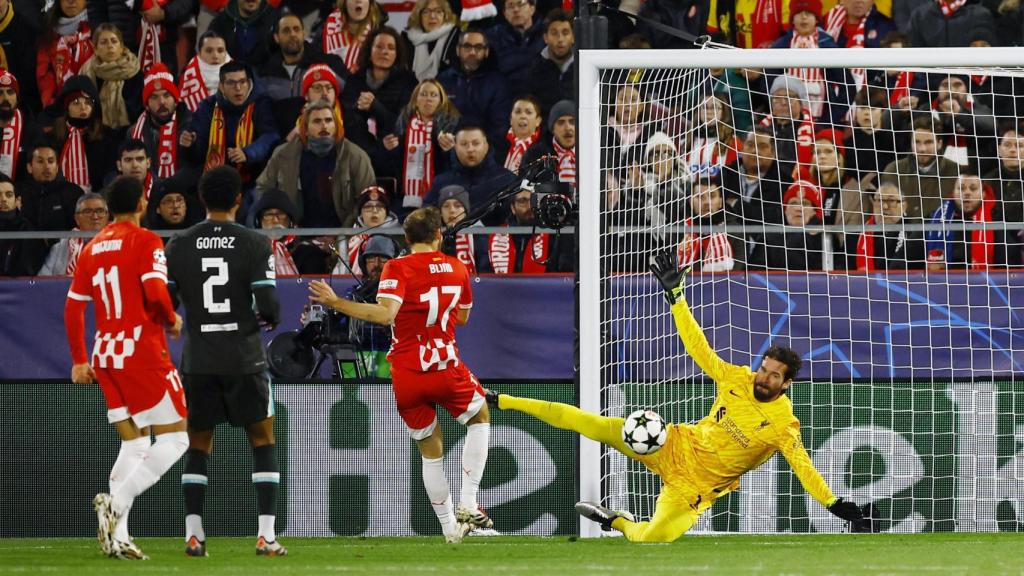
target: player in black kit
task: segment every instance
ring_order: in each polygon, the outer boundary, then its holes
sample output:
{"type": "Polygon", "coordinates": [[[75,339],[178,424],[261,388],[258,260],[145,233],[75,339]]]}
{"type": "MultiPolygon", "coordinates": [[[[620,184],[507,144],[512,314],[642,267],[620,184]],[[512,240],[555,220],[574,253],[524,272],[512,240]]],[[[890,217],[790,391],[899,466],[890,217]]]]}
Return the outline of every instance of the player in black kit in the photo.
{"type": "Polygon", "coordinates": [[[215,425],[224,422],[245,428],[253,454],[253,480],[259,508],[257,555],[278,556],[288,553],[275,537],[275,513],[279,479],[273,430],[274,402],[260,335],[261,326],[272,327],[279,322],[279,303],[276,293],[273,255],[267,238],[234,222],[241,198],[241,181],[236,169],[225,166],[206,171],[199,182],[200,195],[208,211],[208,218],[177,235],[166,247],[169,285],[173,300],[184,304],[186,328],[183,356],[180,364],[189,407],[188,430],[190,445],[186,455],[182,483],[186,509],[185,527],[186,555],[207,556],[201,514],[208,480],[207,464],[212,448],[215,425]]]}

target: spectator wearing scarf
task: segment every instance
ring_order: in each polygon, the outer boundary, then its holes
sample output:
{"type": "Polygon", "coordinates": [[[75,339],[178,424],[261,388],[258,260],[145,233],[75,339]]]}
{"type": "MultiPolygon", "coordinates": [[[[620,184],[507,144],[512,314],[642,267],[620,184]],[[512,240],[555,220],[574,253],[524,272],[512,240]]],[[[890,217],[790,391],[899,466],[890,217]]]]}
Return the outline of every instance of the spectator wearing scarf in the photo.
{"type": "Polygon", "coordinates": [[[96,50],[92,57],[82,66],[81,74],[90,78],[97,86],[102,113],[101,119],[104,126],[123,135],[126,129],[141,112],[141,98],[143,79],[138,58],[125,47],[121,31],[112,24],[102,24],[97,27],[94,35],[96,50]]]}
{"type": "MultiPolygon", "coordinates": [[[[964,267],[974,270],[986,270],[993,266],[1007,264],[1007,246],[1003,230],[991,229],[965,231],[947,230],[933,230],[926,233],[928,269],[933,270],[964,267]]],[[[991,187],[983,182],[977,174],[964,171],[959,176],[951,198],[946,199],[931,217],[931,224],[959,223],[992,223],[1002,220],[1002,211],[991,187]]]]}
{"type": "Polygon", "coordinates": [[[42,105],[45,107],[53,104],[65,80],[69,77],[80,73],[81,68],[93,55],[92,31],[88,19],[88,13],[85,2],[71,5],[75,8],[81,8],[77,14],[66,14],[61,2],[55,1],[48,16],[49,28],[40,42],[37,54],[36,75],[42,105]]]}
{"type": "Polygon", "coordinates": [[[198,54],[191,59],[182,73],[180,80],[179,92],[181,100],[187,107],[189,111],[194,112],[202,101],[219,90],[219,73],[221,66],[231,61],[231,56],[227,52],[225,40],[215,31],[209,30],[198,39],[198,54]]]}
{"type": "Polygon", "coordinates": [[[151,170],[155,177],[165,179],[174,175],[180,167],[179,154],[179,136],[190,125],[191,114],[186,106],[181,103],[179,93],[173,77],[163,64],[157,63],[149,69],[146,75],[142,97],[145,109],[130,131],[130,137],[144,142],[149,156],[152,160],[151,170]]]}

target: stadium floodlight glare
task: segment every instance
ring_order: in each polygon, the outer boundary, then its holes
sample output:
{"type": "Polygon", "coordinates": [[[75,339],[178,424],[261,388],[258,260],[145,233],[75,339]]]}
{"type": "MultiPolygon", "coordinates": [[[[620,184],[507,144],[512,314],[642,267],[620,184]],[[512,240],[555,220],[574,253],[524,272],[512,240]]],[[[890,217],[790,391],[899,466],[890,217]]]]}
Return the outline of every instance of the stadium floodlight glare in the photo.
{"type": "MultiPolygon", "coordinates": [[[[1007,136],[1024,118],[1024,48],[738,50],[709,47],[699,50],[581,50],[579,120],[581,409],[620,417],[638,409],[653,409],[670,422],[694,422],[706,415],[717,392],[684,351],[658,287],[645,266],[654,250],[673,249],[682,266],[694,266],[686,294],[713,348],[729,363],[757,366],[769,344],[791,345],[806,362],[789,394],[815,465],[838,494],[877,507],[879,528],[894,532],[1007,530],[1024,522],[1024,426],[1019,424],[1024,403],[1024,324],[1016,312],[1024,302],[1024,282],[1008,266],[1020,265],[1024,230],[1024,181],[999,169],[1020,164],[1008,146],[1024,157],[1024,129],[1007,136]],[[757,126],[769,135],[771,155],[750,132],[757,126]],[[746,83],[745,69],[766,80],[746,83]],[[929,165],[927,135],[937,146],[929,165]],[[862,121],[866,138],[853,133],[862,121]],[[745,146],[750,167],[742,169],[745,146]]],[[[718,501],[693,529],[699,532],[833,532],[844,525],[811,501],[778,455],[743,478],[740,489],[718,501]]],[[[649,518],[660,482],[639,464],[582,437],[580,498],[649,518]]],[[[581,535],[599,536],[599,526],[581,519],[581,535]]]]}

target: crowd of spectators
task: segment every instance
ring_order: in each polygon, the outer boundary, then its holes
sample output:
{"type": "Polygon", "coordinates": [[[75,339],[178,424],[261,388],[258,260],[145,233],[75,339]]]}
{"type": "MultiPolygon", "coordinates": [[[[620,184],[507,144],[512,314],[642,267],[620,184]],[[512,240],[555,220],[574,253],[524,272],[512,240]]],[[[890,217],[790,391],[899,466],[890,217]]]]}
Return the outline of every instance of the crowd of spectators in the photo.
{"type": "MultiPolygon", "coordinates": [[[[96,231],[110,221],[102,191],[115,177],[126,174],[143,182],[148,204],[144,226],[166,232],[185,228],[206,217],[195,187],[203,170],[226,164],[238,169],[245,189],[237,220],[247,227],[287,229],[272,239],[279,274],[363,273],[363,254],[377,232],[395,232],[406,214],[425,204],[441,207],[449,224],[466,218],[473,207],[485,207],[499,190],[515,194],[519,171],[546,153],[557,160],[559,179],[575,189],[575,107],[573,13],[570,5],[534,0],[486,1],[417,0],[403,30],[389,26],[389,13],[375,0],[0,0],[0,231],[96,231]],[[361,233],[304,235],[302,229],[357,228],[361,233]]],[[[476,271],[503,273],[571,272],[574,267],[570,235],[488,233],[458,239],[457,256],[476,271]]],[[[0,243],[0,276],[70,275],[87,238],[9,239],[0,243]]],[[[527,191],[492,209],[482,222],[492,227],[536,225],[527,191]]]]}
{"type": "MultiPolygon", "coordinates": [[[[389,26],[389,12],[375,0],[0,0],[0,169],[14,191],[0,194],[0,231],[95,231],[107,222],[102,190],[118,174],[143,180],[149,204],[144,224],[157,230],[181,230],[205,217],[195,189],[202,170],[225,164],[238,168],[246,187],[238,220],[256,228],[358,228],[366,232],[347,236],[288,234],[272,240],[281,274],[360,272],[359,256],[375,231],[396,226],[415,207],[435,204],[452,224],[518,183],[521,172],[542,157],[555,158],[559,180],[576,189],[575,39],[572,0],[416,0],[404,29],[389,26]]],[[[813,225],[1023,221],[1021,161],[1024,133],[1015,112],[1023,108],[1024,85],[1014,76],[927,74],[906,70],[773,69],[711,70],[702,85],[665,87],[639,71],[620,72],[604,104],[602,192],[579,195],[580,202],[600,201],[607,217],[609,251],[638,256],[615,259],[612,272],[645,270],[648,249],[674,245],[681,265],[718,270],[777,268],[816,270],[1019,266],[1023,241],[1016,230],[924,233],[907,230],[821,233],[813,225]],[[672,226],[739,224],[812,226],[801,232],[678,234],[672,226]]],[[[610,13],[609,48],[692,48],[651,21],[736,46],[793,49],[1017,45],[1024,42],[1024,9],[1017,0],[764,0],[749,3],[724,0],[612,0],[641,19],[610,13]]],[[[571,236],[483,233],[458,239],[458,257],[477,272],[522,273],[573,271],[571,236]]],[[[0,275],[66,275],[72,271],[83,239],[7,240],[0,245],[0,275]]],[[[533,226],[536,222],[529,191],[522,191],[482,219],[487,226],[533,226]]]]}
{"type": "MultiPolygon", "coordinates": [[[[601,137],[603,178],[601,200],[607,234],[604,249],[612,272],[644,272],[651,249],[675,248],[680,266],[711,271],[760,270],[910,270],[983,269],[1021,265],[1024,236],[1021,160],[1024,156],[1024,85],[1013,74],[886,69],[787,68],[712,70],[674,82],[658,71],[606,71],[601,137]]],[[[1011,46],[1024,44],[1024,8],[1016,1],[930,0],[885,1],[861,0],[769,0],[742,3],[720,0],[645,0],[637,24],[612,18],[612,41],[621,48],[677,48],[694,47],[651,26],[647,19],[739,47],[802,49],[1011,46]]]]}

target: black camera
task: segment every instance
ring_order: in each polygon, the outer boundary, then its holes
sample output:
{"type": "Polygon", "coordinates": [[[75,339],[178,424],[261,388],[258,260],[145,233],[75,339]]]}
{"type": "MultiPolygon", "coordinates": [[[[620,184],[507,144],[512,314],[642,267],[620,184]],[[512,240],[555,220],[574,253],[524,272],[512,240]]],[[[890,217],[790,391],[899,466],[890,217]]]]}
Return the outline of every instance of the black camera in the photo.
{"type": "Polygon", "coordinates": [[[270,371],[275,376],[281,378],[306,378],[318,374],[321,363],[328,357],[334,358],[336,362],[350,361],[354,359],[361,347],[360,331],[352,329],[352,323],[346,324],[342,314],[320,304],[313,304],[306,307],[301,318],[302,328],[299,330],[281,333],[273,338],[267,348],[267,358],[270,371]]]}
{"type": "Polygon", "coordinates": [[[540,225],[546,228],[558,230],[573,223],[577,215],[577,209],[572,199],[573,190],[570,184],[557,181],[536,183],[531,196],[531,205],[535,218],[540,225]]]}

